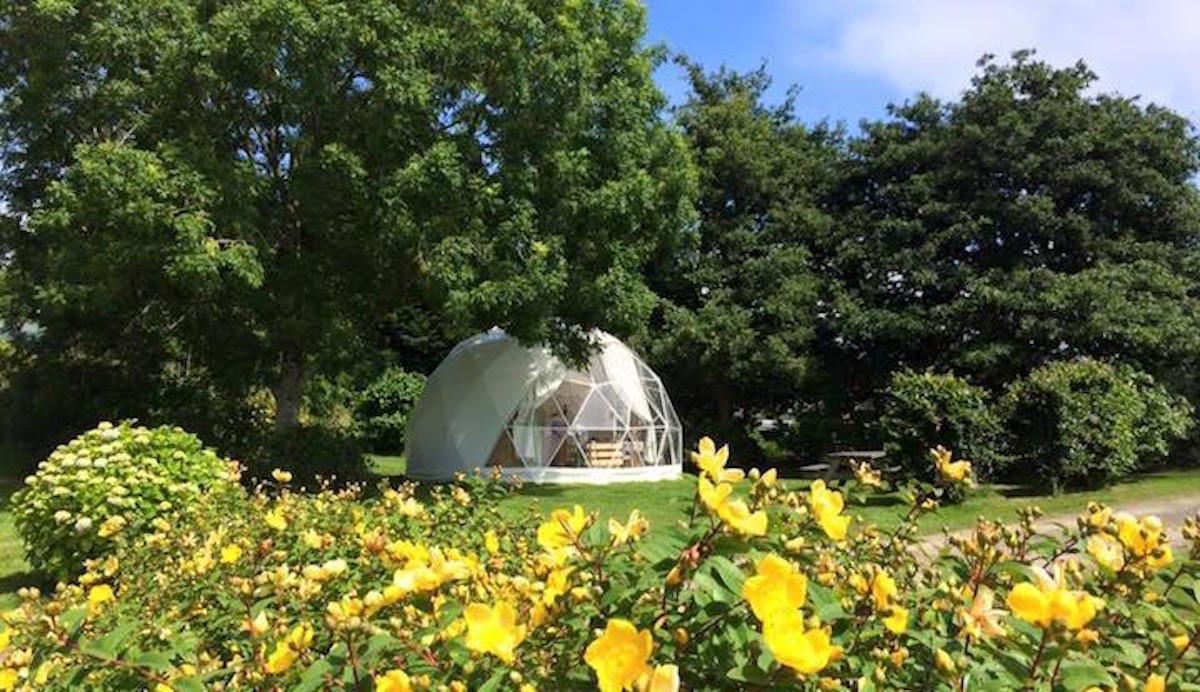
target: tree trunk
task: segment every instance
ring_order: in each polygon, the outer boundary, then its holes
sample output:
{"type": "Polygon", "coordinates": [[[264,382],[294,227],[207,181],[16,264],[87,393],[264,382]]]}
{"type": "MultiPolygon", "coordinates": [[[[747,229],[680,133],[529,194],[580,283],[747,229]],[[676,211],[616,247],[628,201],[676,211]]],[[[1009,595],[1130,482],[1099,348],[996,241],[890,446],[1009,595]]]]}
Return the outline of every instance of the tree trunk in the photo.
{"type": "Polygon", "coordinates": [[[723,383],[717,386],[716,394],[718,409],[718,416],[720,425],[727,430],[732,423],[735,405],[733,388],[727,384],[723,383]]]}
{"type": "Polygon", "coordinates": [[[299,415],[308,374],[303,355],[298,353],[286,353],[282,356],[279,379],[272,388],[275,400],[275,429],[279,434],[295,430],[299,424],[299,415]]]}

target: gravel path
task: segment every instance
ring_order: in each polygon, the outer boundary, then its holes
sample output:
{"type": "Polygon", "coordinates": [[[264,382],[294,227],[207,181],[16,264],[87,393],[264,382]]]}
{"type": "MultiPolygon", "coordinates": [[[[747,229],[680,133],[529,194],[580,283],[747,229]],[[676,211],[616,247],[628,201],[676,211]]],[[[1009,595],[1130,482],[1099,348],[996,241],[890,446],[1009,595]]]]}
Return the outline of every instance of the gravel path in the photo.
{"type": "MultiPolygon", "coordinates": [[[[1127,512],[1136,516],[1155,515],[1161,519],[1173,541],[1177,544],[1180,539],[1179,533],[1186,518],[1200,512],[1200,495],[1186,495],[1167,498],[1127,503],[1113,507],[1114,513],[1127,512]]],[[[1078,513],[1042,517],[1035,525],[1040,532],[1053,534],[1059,525],[1074,526],[1078,513]]],[[[918,544],[932,554],[947,544],[948,535],[942,533],[927,537],[918,544]]],[[[963,529],[949,534],[955,536],[964,537],[970,535],[973,529],[963,529]]]]}

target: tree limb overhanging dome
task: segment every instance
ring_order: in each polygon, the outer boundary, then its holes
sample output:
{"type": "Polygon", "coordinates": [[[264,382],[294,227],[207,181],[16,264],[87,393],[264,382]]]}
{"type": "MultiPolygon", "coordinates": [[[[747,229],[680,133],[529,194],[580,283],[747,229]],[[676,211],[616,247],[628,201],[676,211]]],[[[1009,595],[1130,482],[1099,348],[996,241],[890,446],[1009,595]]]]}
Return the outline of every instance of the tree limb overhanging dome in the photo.
{"type": "Polygon", "coordinates": [[[592,333],[595,349],[584,366],[570,367],[543,347],[524,347],[498,327],[458,343],[429,378],[423,395],[410,416],[407,432],[407,474],[415,480],[450,480],[455,474],[491,466],[499,467],[505,475],[541,482],[599,483],[678,478],[682,467],[682,432],[680,422],[659,378],[636,354],[616,338],[599,330],[592,333]]]}

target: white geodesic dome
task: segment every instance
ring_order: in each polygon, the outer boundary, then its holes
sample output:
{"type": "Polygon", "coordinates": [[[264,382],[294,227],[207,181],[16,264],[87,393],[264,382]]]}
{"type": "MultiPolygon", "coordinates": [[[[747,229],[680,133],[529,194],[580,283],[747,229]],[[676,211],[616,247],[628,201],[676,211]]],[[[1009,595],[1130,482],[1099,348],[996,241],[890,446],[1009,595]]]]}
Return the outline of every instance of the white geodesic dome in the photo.
{"type": "Polygon", "coordinates": [[[409,418],[407,433],[407,475],[416,480],[448,480],[459,472],[498,466],[504,474],[541,482],[599,483],[678,478],[682,468],[682,427],[659,377],[631,350],[612,335],[598,331],[592,333],[596,348],[584,367],[568,366],[543,347],[525,347],[496,327],[457,344],[429,378],[423,394],[409,418]]]}

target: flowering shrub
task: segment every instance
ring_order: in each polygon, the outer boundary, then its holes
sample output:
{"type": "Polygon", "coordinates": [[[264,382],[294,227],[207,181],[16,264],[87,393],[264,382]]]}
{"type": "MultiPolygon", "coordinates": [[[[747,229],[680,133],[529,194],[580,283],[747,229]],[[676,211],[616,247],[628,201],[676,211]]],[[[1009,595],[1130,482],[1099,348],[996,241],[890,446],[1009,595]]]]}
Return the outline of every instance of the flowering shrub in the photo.
{"type": "MultiPolygon", "coordinates": [[[[1200,525],[1189,519],[1182,544],[1172,546],[1161,523],[1151,517],[1132,518],[1095,504],[1073,525],[1051,534],[1038,530],[1032,510],[1011,527],[985,521],[938,551],[917,540],[915,521],[938,507],[934,486],[914,487],[903,523],[887,533],[856,518],[842,491],[818,482],[804,492],[787,488],[773,474],[727,469],[728,451],[704,440],[693,456],[700,470],[694,505],[686,526],[649,526],[637,511],[626,517],[598,517],[581,507],[555,509],[546,516],[508,516],[497,508],[506,486],[478,480],[423,491],[408,484],[367,497],[356,488],[295,494],[285,471],[249,495],[217,495],[161,518],[151,533],[90,564],[82,578],[45,598],[29,590],[18,607],[1,615],[0,689],[198,689],[557,690],[565,689],[648,690],[759,688],[894,690],[934,689],[1195,690],[1200,672],[1200,525]]],[[[941,482],[970,478],[970,469],[940,450],[935,456],[941,482]]],[[[875,480],[869,468],[860,468],[860,485],[875,480]]]]}
{"type": "Polygon", "coordinates": [[[27,547],[27,558],[35,568],[60,578],[76,577],[83,569],[84,561],[104,554],[117,540],[146,531],[158,515],[199,499],[203,494],[217,487],[230,487],[237,474],[231,463],[205,448],[197,437],[176,427],[144,428],[127,422],[116,426],[106,422],[57,448],[26,481],[26,486],[11,498],[17,528],[27,547]]]}

